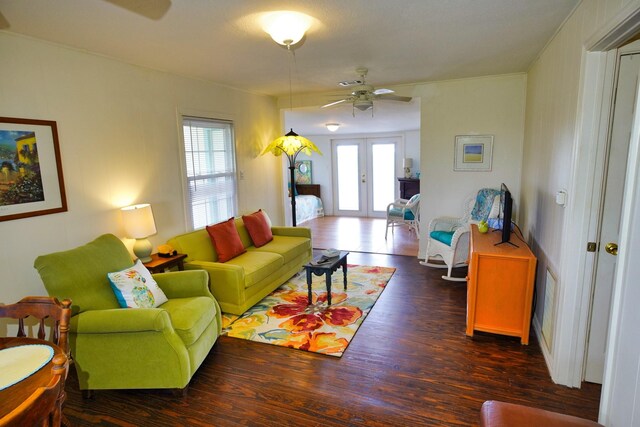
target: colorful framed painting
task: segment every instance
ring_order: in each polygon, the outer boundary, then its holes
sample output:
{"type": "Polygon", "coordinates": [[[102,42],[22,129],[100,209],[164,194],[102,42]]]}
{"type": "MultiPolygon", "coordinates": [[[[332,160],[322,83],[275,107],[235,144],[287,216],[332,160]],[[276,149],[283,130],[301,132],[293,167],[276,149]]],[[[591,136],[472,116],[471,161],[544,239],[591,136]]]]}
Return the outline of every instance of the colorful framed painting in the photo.
{"type": "Polygon", "coordinates": [[[67,211],[67,207],[56,122],[50,121],[0,117],[0,222],[67,211]]]}
{"type": "Polygon", "coordinates": [[[311,184],[312,175],[311,174],[311,162],[312,161],[308,160],[295,161],[295,182],[298,184],[311,184]]]}
{"type": "Polygon", "coordinates": [[[455,137],[454,166],[454,171],[491,171],[492,161],[493,135],[459,135],[455,137]]]}

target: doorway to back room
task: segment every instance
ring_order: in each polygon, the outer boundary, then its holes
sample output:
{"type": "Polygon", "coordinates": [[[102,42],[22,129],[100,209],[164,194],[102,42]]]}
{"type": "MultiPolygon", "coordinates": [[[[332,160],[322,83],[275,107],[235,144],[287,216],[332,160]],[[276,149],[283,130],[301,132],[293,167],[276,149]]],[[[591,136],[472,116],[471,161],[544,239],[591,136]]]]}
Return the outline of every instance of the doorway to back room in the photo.
{"type": "Polygon", "coordinates": [[[385,217],[387,205],[395,200],[397,196],[397,179],[400,169],[400,161],[403,141],[401,136],[389,136],[385,137],[331,139],[333,166],[333,183],[334,211],[336,215],[343,216],[376,217],[385,217]]]}

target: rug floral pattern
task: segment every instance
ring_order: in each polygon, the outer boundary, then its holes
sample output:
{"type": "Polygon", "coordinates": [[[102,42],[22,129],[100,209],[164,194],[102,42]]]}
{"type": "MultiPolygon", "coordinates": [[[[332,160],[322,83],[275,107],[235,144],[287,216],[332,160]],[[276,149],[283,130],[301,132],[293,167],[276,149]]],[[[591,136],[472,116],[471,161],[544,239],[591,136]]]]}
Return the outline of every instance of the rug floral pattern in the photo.
{"type": "Polygon", "coordinates": [[[250,309],[241,316],[223,314],[223,333],[228,336],[340,357],[389,281],[396,268],[348,265],[347,290],[344,290],[342,268],[332,274],[332,305],[328,307],[325,276],[313,276],[312,285],[312,304],[308,305],[308,294],[305,271],[301,272],[250,309]]]}

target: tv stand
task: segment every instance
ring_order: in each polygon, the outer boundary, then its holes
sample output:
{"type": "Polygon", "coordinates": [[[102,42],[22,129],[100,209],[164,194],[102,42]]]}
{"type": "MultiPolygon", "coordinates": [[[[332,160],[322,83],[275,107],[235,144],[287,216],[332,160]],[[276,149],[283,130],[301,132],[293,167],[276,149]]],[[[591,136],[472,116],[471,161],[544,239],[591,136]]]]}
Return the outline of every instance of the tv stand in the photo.
{"type": "Polygon", "coordinates": [[[507,244],[512,246],[516,248],[519,248],[519,246],[510,241],[505,241],[507,242],[499,242],[494,244],[494,246],[498,246],[500,245],[507,244]]]}
{"type": "MultiPolygon", "coordinates": [[[[494,246],[498,246],[504,244],[509,244],[517,248],[519,246],[515,244],[510,241],[503,242],[501,241],[499,242],[494,244],[494,246]]],[[[491,232],[498,232],[502,233],[502,230],[500,229],[495,229],[491,232]]],[[[513,232],[512,233],[513,235],[513,232]]]]}
{"type": "Polygon", "coordinates": [[[501,236],[493,233],[480,233],[474,223],[471,228],[467,296],[467,316],[466,335],[473,336],[474,331],[480,331],[520,337],[522,343],[528,345],[536,265],[536,258],[527,246],[517,247],[506,245],[495,246],[501,241],[501,236]]]}

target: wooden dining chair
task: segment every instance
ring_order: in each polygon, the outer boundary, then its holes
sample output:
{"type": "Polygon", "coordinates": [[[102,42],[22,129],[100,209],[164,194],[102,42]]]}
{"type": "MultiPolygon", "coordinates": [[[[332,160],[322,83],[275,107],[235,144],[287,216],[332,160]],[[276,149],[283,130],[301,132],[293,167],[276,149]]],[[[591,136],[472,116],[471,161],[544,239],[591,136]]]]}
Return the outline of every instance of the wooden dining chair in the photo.
{"type": "Polygon", "coordinates": [[[12,318],[18,320],[18,337],[25,337],[25,319],[29,317],[38,319],[39,324],[37,334],[38,339],[46,339],[46,319],[51,319],[53,322],[50,340],[62,349],[70,361],[69,343],[68,336],[71,313],[71,300],[66,299],[61,302],[56,298],[41,296],[28,296],[13,304],[0,304],[0,318],[12,318]]]}
{"type": "Polygon", "coordinates": [[[53,357],[52,378],[47,385],[39,388],[27,399],[5,416],[0,418],[0,427],[40,426],[45,427],[65,425],[69,425],[69,422],[63,422],[60,397],[63,393],[67,368],[67,358],[63,355],[59,354],[53,357]]]}
{"type": "Polygon", "coordinates": [[[37,339],[46,340],[46,324],[45,320],[49,319],[51,326],[50,340],[63,351],[64,357],[54,356],[53,376],[52,380],[47,387],[40,388],[27,400],[0,421],[0,426],[6,426],[38,425],[51,426],[70,425],[62,413],[62,406],[66,398],[64,388],[68,367],[72,360],[70,353],[68,336],[71,313],[71,300],[66,299],[61,302],[56,298],[41,296],[28,296],[13,304],[0,304],[0,318],[18,319],[18,326],[17,337],[26,337],[25,326],[25,319],[31,317],[38,320],[37,339]]]}

